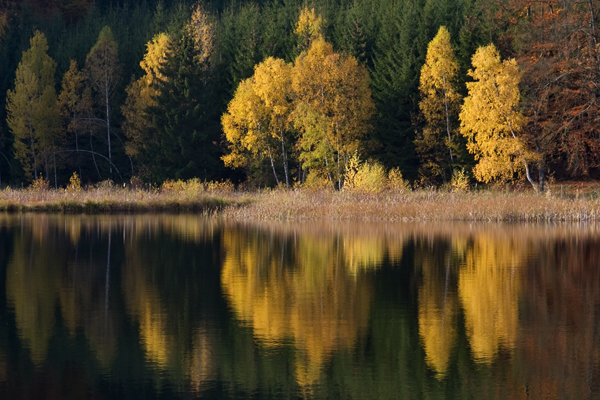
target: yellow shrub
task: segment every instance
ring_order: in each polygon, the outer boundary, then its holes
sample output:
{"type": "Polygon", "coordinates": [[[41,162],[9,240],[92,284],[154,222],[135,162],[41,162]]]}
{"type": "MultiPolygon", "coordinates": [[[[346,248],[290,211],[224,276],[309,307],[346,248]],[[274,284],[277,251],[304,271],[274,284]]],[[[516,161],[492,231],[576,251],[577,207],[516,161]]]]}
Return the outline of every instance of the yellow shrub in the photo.
{"type": "Polygon", "coordinates": [[[181,180],[173,181],[175,180],[165,180],[161,186],[161,192],[168,193],[173,193],[182,191],[185,187],[185,182],[181,180]]]}
{"type": "Polygon", "coordinates": [[[462,169],[454,169],[452,175],[450,183],[453,191],[457,191],[461,192],[468,191],[470,187],[468,175],[465,171],[463,167],[462,169]]]}
{"type": "Polygon", "coordinates": [[[77,173],[75,172],[74,171],[70,179],[69,184],[67,187],[67,191],[72,192],[79,192],[82,190],[81,185],[81,181],[77,173]]]}
{"type": "Polygon", "coordinates": [[[33,181],[29,188],[30,190],[35,191],[45,191],[49,190],[50,186],[50,182],[46,179],[40,174],[39,178],[33,181]]]}
{"type": "Polygon", "coordinates": [[[348,189],[365,193],[377,193],[383,191],[386,187],[387,179],[384,167],[380,164],[376,162],[369,163],[368,161],[361,164],[357,171],[352,183],[348,189]]]}
{"type": "Polygon", "coordinates": [[[321,174],[315,171],[310,171],[307,176],[304,183],[302,184],[302,188],[313,190],[318,190],[329,189],[333,188],[331,183],[325,174],[321,174]]]}
{"type": "Polygon", "coordinates": [[[234,186],[232,182],[228,180],[223,180],[225,181],[210,181],[206,183],[206,187],[208,191],[215,192],[215,191],[222,192],[229,192],[233,190],[234,186]]]}
{"type": "Polygon", "coordinates": [[[388,180],[387,185],[388,189],[397,191],[410,190],[410,186],[408,181],[403,178],[401,171],[397,168],[394,168],[389,171],[388,176],[388,180]]]}

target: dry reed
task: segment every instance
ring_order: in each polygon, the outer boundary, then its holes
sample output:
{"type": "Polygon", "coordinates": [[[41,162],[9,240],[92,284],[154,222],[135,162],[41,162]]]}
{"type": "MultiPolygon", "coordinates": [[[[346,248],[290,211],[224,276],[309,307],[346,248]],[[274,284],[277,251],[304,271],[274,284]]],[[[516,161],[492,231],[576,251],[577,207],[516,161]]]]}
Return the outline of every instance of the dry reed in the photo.
{"type": "Polygon", "coordinates": [[[198,188],[191,190],[137,190],[115,187],[101,187],[75,191],[53,190],[7,189],[0,191],[0,211],[16,212],[104,213],[117,212],[195,212],[221,216],[227,219],[240,220],[284,220],[297,221],[320,220],[355,221],[457,221],[592,222],[600,221],[600,190],[557,190],[557,186],[542,195],[531,191],[485,190],[470,192],[453,192],[433,190],[394,190],[377,193],[360,193],[348,191],[314,190],[280,190],[244,191],[198,188]]]}
{"type": "Polygon", "coordinates": [[[226,207],[223,211],[223,215],[231,219],[318,220],[392,221],[519,221],[523,222],[600,221],[600,198],[594,195],[580,196],[557,196],[549,194],[538,195],[532,192],[505,192],[492,190],[475,192],[449,192],[429,190],[407,191],[392,191],[376,194],[324,191],[282,191],[276,190],[252,194],[250,203],[242,207],[226,207]]]}

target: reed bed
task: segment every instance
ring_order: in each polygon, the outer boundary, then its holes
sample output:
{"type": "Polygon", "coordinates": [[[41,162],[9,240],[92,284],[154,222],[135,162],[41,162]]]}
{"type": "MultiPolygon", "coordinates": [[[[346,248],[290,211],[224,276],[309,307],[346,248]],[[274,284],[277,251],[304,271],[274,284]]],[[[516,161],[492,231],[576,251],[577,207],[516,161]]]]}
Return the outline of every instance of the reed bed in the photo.
{"type": "Polygon", "coordinates": [[[373,194],[346,192],[318,191],[276,191],[256,193],[244,207],[225,207],[222,212],[225,217],[240,220],[251,219],[274,220],[336,220],[375,221],[468,221],[571,222],[590,222],[600,221],[600,197],[595,195],[579,196],[553,195],[549,192],[541,195],[533,192],[488,191],[468,192],[449,192],[430,190],[419,190],[415,191],[396,191],[373,194]]]}
{"type": "Polygon", "coordinates": [[[7,189],[0,191],[0,211],[11,212],[40,212],[85,213],[91,214],[104,213],[131,212],[188,212],[215,213],[227,206],[231,206],[231,199],[222,198],[219,193],[203,191],[184,191],[180,192],[151,190],[134,190],[126,188],[109,187],[72,191],[48,189],[42,190],[18,189],[7,189]]]}
{"type": "Polygon", "coordinates": [[[541,222],[600,222],[600,187],[585,191],[564,189],[559,191],[555,188],[542,194],[531,191],[497,190],[483,190],[471,192],[454,192],[435,190],[390,190],[378,193],[362,193],[349,191],[315,190],[272,190],[240,191],[229,188],[225,190],[208,190],[201,188],[178,190],[147,190],[113,187],[101,187],[75,191],[46,189],[42,190],[20,189],[7,189],[0,191],[0,211],[11,212],[41,212],[97,214],[102,213],[192,212],[213,215],[233,220],[346,221],[498,221],[541,222]]]}

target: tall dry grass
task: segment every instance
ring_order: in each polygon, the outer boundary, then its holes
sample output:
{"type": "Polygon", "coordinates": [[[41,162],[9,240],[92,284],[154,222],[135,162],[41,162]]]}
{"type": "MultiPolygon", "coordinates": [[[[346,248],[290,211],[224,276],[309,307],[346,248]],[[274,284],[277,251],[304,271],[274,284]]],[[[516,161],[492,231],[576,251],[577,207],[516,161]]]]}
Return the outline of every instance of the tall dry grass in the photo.
{"type": "Polygon", "coordinates": [[[224,198],[231,189],[216,189],[202,185],[175,190],[161,190],[161,188],[151,188],[146,190],[121,187],[110,182],[104,182],[96,186],[85,189],[77,188],[73,189],[69,188],[57,190],[42,186],[19,189],[6,188],[0,191],[0,211],[15,212],[48,212],[81,213],[134,212],[164,212],[168,211],[179,212],[203,212],[212,213],[217,212],[223,208],[234,203],[233,197],[224,198]]]}
{"type": "Polygon", "coordinates": [[[45,187],[29,189],[7,189],[0,191],[0,211],[17,212],[105,213],[110,212],[198,212],[236,220],[292,220],[385,221],[458,221],[593,222],[600,221],[600,185],[581,187],[556,185],[543,194],[537,194],[532,191],[522,191],[493,189],[470,192],[427,189],[411,190],[404,188],[393,188],[377,193],[355,191],[311,190],[307,189],[289,190],[278,189],[270,190],[242,191],[234,190],[231,184],[207,183],[192,180],[187,182],[169,182],[160,188],[142,189],[123,188],[109,183],[103,183],[91,188],[74,190],[56,190],[45,187]]]}
{"type": "Polygon", "coordinates": [[[390,191],[374,194],[352,192],[316,191],[283,191],[276,190],[250,194],[248,203],[242,207],[224,207],[223,212],[224,217],[237,219],[322,220],[398,221],[520,221],[524,222],[593,221],[600,221],[600,191],[597,195],[575,196],[569,195],[537,194],[533,192],[519,192],[492,190],[473,192],[454,192],[430,190],[402,191],[390,191]]]}

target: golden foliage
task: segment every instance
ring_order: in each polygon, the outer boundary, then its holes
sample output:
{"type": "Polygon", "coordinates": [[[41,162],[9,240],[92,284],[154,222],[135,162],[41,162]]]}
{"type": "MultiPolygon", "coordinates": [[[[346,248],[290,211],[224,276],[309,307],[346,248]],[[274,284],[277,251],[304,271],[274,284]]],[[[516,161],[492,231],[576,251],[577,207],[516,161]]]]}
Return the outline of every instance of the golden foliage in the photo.
{"type": "Polygon", "coordinates": [[[72,176],[70,178],[69,184],[67,187],[67,191],[72,192],[79,192],[82,190],[81,185],[81,181],[77,173],[73,172],[72,176]]]}
{"type": "Polygon", "coordinates": [[[475,239],[474,243],[467,247],[464,265],[460,267],[458,291],[465,316],[466,331],[475,361],[481,363],[491,363],[501,348],[511,352],[515,348],[519,323],[519,299],[521,288],[521,275],[518,269],[526,254],[526,247],[515,241],[497,238],[490,235],[480,234],[475,239]]]}
{"type": "Polygon", "coordinates": [[[390,170],[387,177],[388,179],[387,183],[388,189],[395,191],[406,191],[410,190],[410,185],[408,181],[404,179],[400,169],[396,167],[390,170]]]}
{"type": "Polygon", "coordinates": [[[34,192],[39,192],[48,191],[50,188],[50,182],[46,179],[40,174],[39,178],[35,179],[29,187],[29,191],[30,190],[34,192]]]}
{"type": "MultiPolygon", "coordinates": [[[[385,170],[383,166],[377,162],[372,162],[366,161],[361,163],[360,163],[355,173],[350,174],[344,184],[344,189],[364,193],[378,193],[384,190],[387,186],[387,178],[385,170]]],[[[349,171],[353,170],[352,166],[353,162],[351,157],[349,171]]]]}
{"type": "Polygon", "coordinates": [[[269,58],[257,65],[253,76],[241,82],[221,121],[229,146],[230,153],[222,157],[226,165],[236,167],[248,167],[268,157],[277,183],[279,183],[275,166],[275,148],[281,143],[281,157],[286,177],[286,183],[289,188],[287,161],[292,128],[300,131],[301,135],[293,150],[300,150],[298,157],[304,169],[317,172],[317,176],[326,176],[340,188],[348,160],[370,128],[370,121],[375,109],[370,90],[368,72],[354,57],[334,52],[332,45],[326,42],[321,34],[322,18],[306,8],[301,13],[296,32],[300,35],[307,35],[307,49],[298,56],[292,66],[279,59],[269,58]]]}
{"type": "MultiPolygon", "coordinates": [[[[274,247],[260,235],[247,235],[240,231],[227,229],[224,233],[223,240],[225,255],[222,272],[222,283],[224,292],[238,318],[253,328],[255,336],[266,346],[277,346],[292,338],[297,349],[296,362],[296,379],[300,385],[308,386],[319,378],[323,366],[333,350],[339,347],[350,348],[367,325],[371,296],[371,285],[365,276],[355,280],[352,270],[356,273],[359,265],[373,261],[377,256],[373,255],[342,257],[348,261],[338,262],[336,244],[317,236],[303,235],[290,248],[286,248],[287,239],[274,247]],[[288,256],[293,256],[293,269],[288,263],[288,256]]],[[[347,240],[339,251],[344,254],[353,254],[351,250],[358,243],[347,240]]],[[[382,244],[375,241],[376,249],[382,244]]]]}
{"type": "Polygon", "coordinates": [[[323,37],[324,22],[321,16],[316,14],[314,8],[309,10],[306,6],[301,11],[299,17],[294,33],[299,37],[299,45],[302,51],[303,50],[307,49],[314,40],[323,37]]]}
{"type": "Polygon", "coordinates": [[[453,191],[460,192],[464,192],[468,191],[470,187],[469,183],[469,179],[468,175],[464,169],[465,168],[457,169],[459,168],[453,170],[452,176],[451,178],[450,185],[453,191]]]}
{"type": "Polygon", "coordinates": [[[421,94],[419,108],[425,120],[425,126],[419,138],[415,141],[416,149],[426,167],[421,169],[422,178],[429,179],[444,174],[444,167],[450,164],[453,159],[453,145],[452,135],[455,130],[454,123],[459,112],[461,97],[457,89],[457,81],[459,69],[450,41],[450,32],[442,25],[433,40],[429,43],[425,63],[421,69],[419,90],[421,94]]]}
{"type": "Polygon", "coordinates": [[[169,36],[165,33],[159,33],[153,37],[151,41],[146,44],[147,49],[143,59],[140,63],[140,65],[146,74],[126,87],[127,98],[125,103],[121,108],[124,118],[125,118],[122,125],[124,132],[128,139],[126,147],[127,153],[132,156],[137,155],[140,147],[144,146],[144,131],[149,128],[150,124],[145,117],[145,110],[149,107],[157,105],[153,97],[157,95],[157,91],[154,87],[157,81],[164,81],[165,78],[160,71],[160,67],[166,60],[169,47],[169,36]]]}
{"type": "Polygon", "coordinates": [[[516,174],[521,173],[526,165],[523,161],[537,158],[517,135],[524,123],[524,117],[518,109],[520,99],[519,84],[521,75],[515,59],[501,61],[500,56],[494,45],[487,46],[479,48],[472,59],[474,69],[467,72],[475,81],[466,83],[469,94],[465,99],[460,115],[461,126],[459,132],[468,139],[467,148],[479,161],[473,171],[476,179],[483,182],[499,181],[503,182],[512,180],[516,174]]]}
{"type": "Polygon", "coordinates": [[[145,86],[149,87],[157,80],[163,81],[167,78],[161,73],[161,65],[166,61],[169,48],[170,37],[166,33],[162,32],[155,35],[146,45],[146,52],[144,55],[143,59],[140,63],[141,68],[146,72],[143,78],[145,86]]]}
{"type": "Polygon", "coordinates": [[[186,26],[187,34],[192,38],[196,52],[195,61],[198,66],[202,69],[205,70],[210,68],[210,57],[212,56],[215,44],[216,24],[213,19],[203,5],[201,1],[192,6],[192,14],[188,23],[186,26]]]}
{"type": "Polygon", "coordinates": [[[222,124],[225,135],[229,143],[230,154],[222,157],[225,165],[236,167],[249,166],[254,160],[269,157],[273,166],[275,152],[281,142],[282,152],[282,158],[285,164],[286,157],[285,142],[290,130],[290,114],[292,110],[291,75],[291,66],[282,60],[270,57],[256,66],[254,74],[251,78],[242,81],[236,90],[234,97],[228,106],[227,112],[222,116],[222,124]]]}
{"type": "Polygon", "coordinates": [[[457,331],[458,300],[455,292],[449,292],[447,287],[443,287],[445,280],[447,285],[448,276],[444,277],[436,270],[439,266],[429,259],[425,259],[422,266],[423,280],[419,292],[419,333],[423,341],[425,353],[425,359],[429,367],[435,371],[438,379],[445,377],[447,370],[451,352],[456,343],[457,331]]]}
{"type": "Polygon", "coordinates": [[[370,120],[375,110],[368,81],[368,73],[365,67],[358,64],[357,60],[353,57],[334,52],[331,44],[320,37],[313,41],[308,51],[296,58],[292,72],[292,89],[296,97],[297,105],[294,117],[294,124],[301,132],[300,145],[302,152],[300,156],[304,168],[317,168],[333,175],[340,184],[350,157],[358,148],[360,141],[370,128],[370,120]]]}

